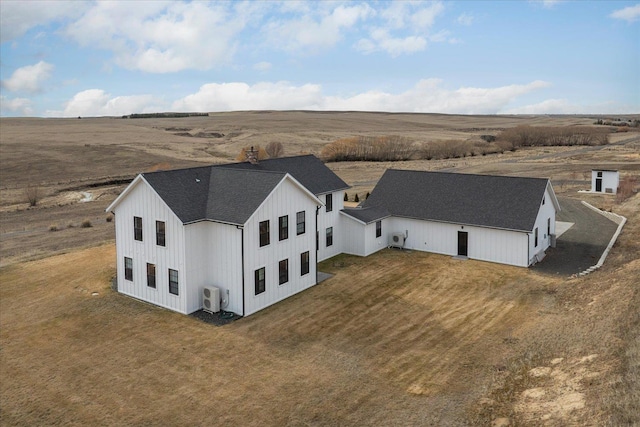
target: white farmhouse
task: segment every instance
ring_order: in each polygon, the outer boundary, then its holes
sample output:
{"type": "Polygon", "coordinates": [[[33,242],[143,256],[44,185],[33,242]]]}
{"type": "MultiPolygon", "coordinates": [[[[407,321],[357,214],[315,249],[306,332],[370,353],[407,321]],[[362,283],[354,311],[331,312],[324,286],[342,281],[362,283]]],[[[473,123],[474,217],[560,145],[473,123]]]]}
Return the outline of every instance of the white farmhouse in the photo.
{"type": "Polygon", "coordinates": [[[361,207],[344,209],[343,194],[350,187],[313,155],[140,174],[106,210],[115,214],[118,290],[125,294],[187,315],[203,308],[203,290],[210,287],[219,288],[223,309],[245,317],[316,284],[318,262],[341,253],[365,256],[389,246],[394,246],[526,267],[542,259],[547,248],[554,243],[555,215],[559,205],[548,179],[508,177],[429,172],[388,170],[361,207]]]}
{"type": "Polygon", "coordinates": [[[591,192],[599,193],[603,193],[616,194],[619,186],[619,172],[615,170],[592,169],[591,188],[591,192]]]}

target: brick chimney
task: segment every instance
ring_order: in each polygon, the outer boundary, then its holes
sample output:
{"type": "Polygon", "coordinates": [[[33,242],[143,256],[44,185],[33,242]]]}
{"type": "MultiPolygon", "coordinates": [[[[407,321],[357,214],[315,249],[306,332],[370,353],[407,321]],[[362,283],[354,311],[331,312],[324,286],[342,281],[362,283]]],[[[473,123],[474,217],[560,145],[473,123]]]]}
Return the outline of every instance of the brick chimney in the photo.
{"type": "Polygon", "coordinates": [[[258,151],[253,148],[255,147],[251,146],[250,150],[246,151],[246,160],[252,164],[257,164],[258,162],[258,151]]]}

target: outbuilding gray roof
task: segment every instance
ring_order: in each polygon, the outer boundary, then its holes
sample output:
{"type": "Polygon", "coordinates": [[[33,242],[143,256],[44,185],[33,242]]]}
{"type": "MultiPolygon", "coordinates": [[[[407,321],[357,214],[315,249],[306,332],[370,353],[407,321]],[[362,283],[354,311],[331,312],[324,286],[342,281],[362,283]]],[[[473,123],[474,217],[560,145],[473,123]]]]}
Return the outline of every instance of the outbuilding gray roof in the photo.
{"type": "Polygon", "coordinates": [[[385,172],[369,196],[362,205],[366,207],[385,208],[394,216],[443,222],[531,232],[534,226],[549,179],[418,171],[396,170],[390,169],[385,172]]]}
{"type": "Polygon", "coordinates": [[[332,171],[319,159],[313,155],[301,155],[303,156],[287,157],[263,160],[255,164],[247,162],[218,165],[214,167],[219,168],[230,168],[259,171],[266,171],[287,172],[316,196],[349,188],[351,187],[347,184],[332,171]]]}
{"type": "Polygon", "coordinates": [[[277,185],[285,176],[286,172],[256,171],[248,171],[236,169],[215,168],[210,166],[157,172],[144,173],[143,177],[153,188],[169,207],[184,224],[202,220],[209,220],[241,225],[245,223],[277,185]]]}
{"type": "Polygon", "coordinates": [[[390,212],[384,207],[376,206],[370,207],[364,207],[346,208],[341,211],[347,215],[352,217],[366,224],[368,224],[391,216],[390,212]]]}

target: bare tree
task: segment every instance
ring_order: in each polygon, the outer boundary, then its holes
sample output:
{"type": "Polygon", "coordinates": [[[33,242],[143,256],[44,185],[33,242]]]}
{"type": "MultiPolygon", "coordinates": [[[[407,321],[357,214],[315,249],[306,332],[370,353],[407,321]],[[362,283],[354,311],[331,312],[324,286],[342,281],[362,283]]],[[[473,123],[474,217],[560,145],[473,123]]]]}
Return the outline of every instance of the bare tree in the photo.
{"type": "Polygon", "coordinates": [[[25,197],[30,206],[32,207],[36,206],[38,202],[39,202],[41,197],[40,194],[40,190],[38,186],[37,186],[30,185],[26,187],[24,191],[25,197]]]}
{"type": "Polygon", "coordinates": [[[266,153],[267,153],[270,158],[278,158],[283,156],[284,152],[284,148],[282,143],[280,142],[272,141],[267,144],[265,148],[266,153]]]}

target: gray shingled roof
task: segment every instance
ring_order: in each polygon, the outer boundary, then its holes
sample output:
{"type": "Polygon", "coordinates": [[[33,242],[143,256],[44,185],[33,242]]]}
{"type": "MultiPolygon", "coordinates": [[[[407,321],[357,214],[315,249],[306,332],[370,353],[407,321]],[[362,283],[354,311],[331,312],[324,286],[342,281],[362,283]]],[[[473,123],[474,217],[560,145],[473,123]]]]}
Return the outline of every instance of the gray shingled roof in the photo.
{"type": "Polygon", "coordinates": [[[358,220],[367,224],[389,217],[391,214],[386,208],[377,206],[370,207],[366,207],[346,208],[340,211],[358,220]]]}
{"type": "Polygon", "coordinates": [[[203,167],[147,173],[143,174],[144,179],[148,182],[183,223],[189,223],[202,220],[211,220],[240,225],[244,224],[271,192],[285,176],[286,172],[256,171],[249,171],[234,169],[209,167],[203,167]]]}
{"type": "Polygon", "coordinates": [[[549,179],[433,172],[398,170],[389,169],[385,172],[367,200],[363,203],[363,207],[384,207],[394,216],[461,224],[531,232],[549,179]]]}
{"type": "Polygon", "coordinates": [[[350,186],[341,179],[332,171],[319,159],[312,155],[301,155],[303,156],[288,157],[263,160],[256,164],[252,164],[248,162],[218,165],[214,167],[219,168],[231,168],[249,170],[287,172],[310,191],[316,195],[320,195],[350,188],[350,186]]]}

